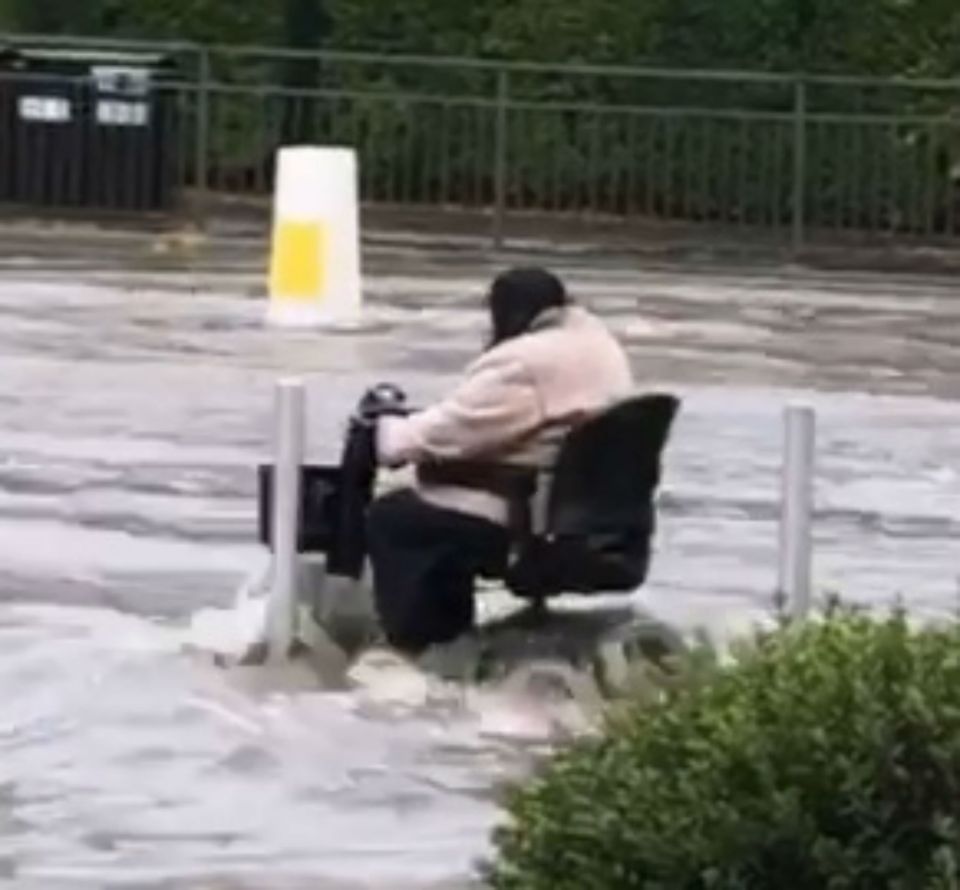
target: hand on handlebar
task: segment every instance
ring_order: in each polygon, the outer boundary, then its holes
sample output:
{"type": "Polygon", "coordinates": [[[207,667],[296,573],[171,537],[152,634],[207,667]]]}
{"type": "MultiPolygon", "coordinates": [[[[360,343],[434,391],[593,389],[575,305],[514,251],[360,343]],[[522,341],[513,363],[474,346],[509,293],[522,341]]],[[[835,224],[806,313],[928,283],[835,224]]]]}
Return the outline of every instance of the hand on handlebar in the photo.
{"type": "Polygon", "coordinates": [[[373,424],[382,417],[391,416],[405,416],[411,412],[405,392],[398,386],[388,383],[381,383],[367,390],[358,404],[354,417],[357,422],[368,424],[373,424]]]}

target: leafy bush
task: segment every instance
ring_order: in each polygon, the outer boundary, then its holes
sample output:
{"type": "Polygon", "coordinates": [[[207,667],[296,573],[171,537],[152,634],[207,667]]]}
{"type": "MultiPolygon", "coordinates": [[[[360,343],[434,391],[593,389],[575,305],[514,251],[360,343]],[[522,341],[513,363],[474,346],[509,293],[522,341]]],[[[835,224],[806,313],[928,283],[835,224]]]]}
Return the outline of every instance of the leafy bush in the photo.
{"type": "Polygon", "coordinates": [[[710,671],[713,676],[664,693],[654,705],[632,703],[612,717],[602,738],[583,743],[556,759],[534,783],[514,793],[509,805],[511,820],[497,835],[498,861],[491,866],[490,884],[498,890],[652,890],[781,888],[790,890],[960,887],[960,630],[956,627],[916,630],[900,614],[883,620],[835,611],[819,621],[761,636],[735,654],[730,665],[710,671]]]}

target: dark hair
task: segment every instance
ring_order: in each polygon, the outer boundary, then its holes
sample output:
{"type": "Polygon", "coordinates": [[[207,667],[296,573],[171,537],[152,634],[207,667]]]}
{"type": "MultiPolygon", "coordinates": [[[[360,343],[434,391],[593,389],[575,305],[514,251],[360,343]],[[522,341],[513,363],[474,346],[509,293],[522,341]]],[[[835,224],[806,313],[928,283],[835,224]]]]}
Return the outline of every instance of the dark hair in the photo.
{"type": "Polygon", "coordinates": [[[496,345],[511,338],[522,335],[528,331],[536,318],[546,310],[566,306],[570,301],[563,283],[557,276],[539,267],[513,268],[499,275],[494,281],[488,295],[488,303],[492,320],[492,332],[491,345],[496,345]]]}

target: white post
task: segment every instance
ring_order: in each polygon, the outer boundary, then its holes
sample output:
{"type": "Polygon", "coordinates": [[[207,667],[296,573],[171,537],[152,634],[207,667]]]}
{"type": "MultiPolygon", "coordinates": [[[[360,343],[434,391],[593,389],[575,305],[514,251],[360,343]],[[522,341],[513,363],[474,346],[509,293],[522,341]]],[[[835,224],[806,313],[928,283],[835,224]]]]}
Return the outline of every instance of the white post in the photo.
{"type": "Polygon", "coordinates": [[[272,518],[274,572],[267,605],[266,623],[269,658],[274,661],[287,659],[297,631],[298,592],[297,587],[299,556],[297,550],[300,514],[301,470],[303,460],[305,425],[305,393],[303,381],[299,379],[283,379],[278,382],[275,395],[274,442],[275,449],[272,518]]]}
{"type": "Polygon", "coordinates": [[[361,321],[361,270],[358,167],[356,151],[343,147],[291,146],[279,149],[277,160],[270,274],[268,323],[283,327],[356,327],[361,321]]]}
{"type": "Polygon", "coordinates": [[[802,619],[808,616],[811,606],[812,550],[812,530],[814,491],[815,415],[811,407],[803,405],[791,405],[785,411],[785,446],[783,467],[779,565],[779,589],[792,618],[802,619]]]}

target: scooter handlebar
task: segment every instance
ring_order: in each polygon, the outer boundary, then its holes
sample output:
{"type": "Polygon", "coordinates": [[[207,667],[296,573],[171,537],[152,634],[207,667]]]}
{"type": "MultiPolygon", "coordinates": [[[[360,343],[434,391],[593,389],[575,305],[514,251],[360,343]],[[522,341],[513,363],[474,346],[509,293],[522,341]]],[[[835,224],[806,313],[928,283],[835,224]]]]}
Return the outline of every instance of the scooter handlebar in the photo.
{"type": "Polygon", "coordinates": [[[399,386],[389,383],[380,383],[367,390],[359,401],[356,411],[355,416],[359,421],[368,423],[373,422],[384,416],[405,416],[413,411],[408,404],[406,394],[399,386]]]}

